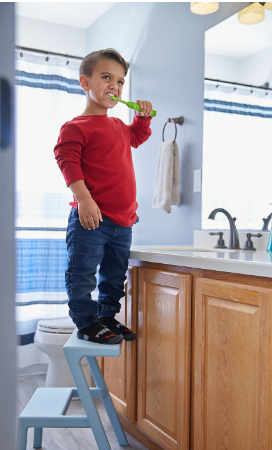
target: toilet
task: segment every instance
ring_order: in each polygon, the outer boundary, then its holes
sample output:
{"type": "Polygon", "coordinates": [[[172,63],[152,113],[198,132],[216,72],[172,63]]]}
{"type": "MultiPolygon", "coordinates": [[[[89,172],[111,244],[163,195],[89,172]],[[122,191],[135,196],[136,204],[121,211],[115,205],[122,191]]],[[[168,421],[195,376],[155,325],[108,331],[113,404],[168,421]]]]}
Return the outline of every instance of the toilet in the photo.
{"type": "MultiPolygon", "coordinates": [[[[34,338],[35,345],[43,352],[47,354],[49,358],[49,362],[45,385],[45,387],[74,387],[75,384],[62,348],[71,335],[75,328],[75,325],[70,317],[68,315],[67,317],[55,319],[45,319],[39,320],[34,338]]],[[[89,386],[93,386],[94,384],[86,359],[85,358],[80,362],[87,382],[89,386]]]]}

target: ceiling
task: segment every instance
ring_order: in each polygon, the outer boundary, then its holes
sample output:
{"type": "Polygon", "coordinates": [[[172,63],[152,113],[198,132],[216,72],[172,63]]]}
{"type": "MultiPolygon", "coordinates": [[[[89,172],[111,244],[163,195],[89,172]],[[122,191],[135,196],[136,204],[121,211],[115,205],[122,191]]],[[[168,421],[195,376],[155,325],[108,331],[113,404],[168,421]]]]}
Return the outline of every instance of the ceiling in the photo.
{"type": "Polygon", "coordinates": [[[53,23],[83,29],[87,29],[92,24],[109,9],[113,6],[115,2],[92,2],[89,1],[85,2],[15,2],[15,14],[19,16],[53,23]]]}
{"type": "Polygon", "coordinates": [[[261,23],[253,25],[247,25],[241,24],[238,20],[238,13],[232,16],[209,30],[205,34],[205,51],[209,53],[241,59],[272,46],[272,11],[265,9],[265,18],[261,23]]]}
{"type": "MultiPolygon", "coordinates": [[[[209,53],[236,58],[243,58],[262,50],[272,46],[272,11],[265,10],[265,18],[263,22],[255,25],[244,25],[239,23],[238,18],[238,14],[236,14],[207,31],[205,35],[205,51],[209,53]]],[[[94,2],[90,1],[82,2],[56,2],[15,2],[15,11],[18,16],[69,26],[82,29],[86,29],[114,5],[117,2],[94,2]]]]}

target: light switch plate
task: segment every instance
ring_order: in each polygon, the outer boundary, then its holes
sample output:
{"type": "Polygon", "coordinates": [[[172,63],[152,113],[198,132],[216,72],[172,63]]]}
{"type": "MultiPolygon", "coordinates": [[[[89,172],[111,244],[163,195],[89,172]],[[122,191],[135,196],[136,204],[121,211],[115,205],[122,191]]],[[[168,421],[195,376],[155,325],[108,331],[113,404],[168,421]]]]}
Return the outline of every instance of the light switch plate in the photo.
{"type": "Polygon", "coordinates": [[[201,187],[202,179],[201,181],[202,175],[202,173],[201,169],[197,169],[199,170],[194,170],[194,193],[201,192],[201,187]]]}

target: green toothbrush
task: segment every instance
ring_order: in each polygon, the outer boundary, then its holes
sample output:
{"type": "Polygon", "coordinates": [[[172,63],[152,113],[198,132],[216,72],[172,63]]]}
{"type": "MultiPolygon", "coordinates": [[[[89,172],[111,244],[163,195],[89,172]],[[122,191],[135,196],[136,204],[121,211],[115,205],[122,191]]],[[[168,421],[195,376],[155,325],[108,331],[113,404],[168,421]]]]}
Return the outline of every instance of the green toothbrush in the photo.
{"type": "MultiPolygon", "coordinates": [[[[130,108],[135,110],[141,112],[142,110],[137,103],[133,102],[127,102],[120,99],[114,96],[111,96],[110,98],[115,101],[118,101],[126,105],[130,108]]],[[[154,110],[152,110],[151,116],[154,117],[156,116],[157,112],[154,110]]]]}

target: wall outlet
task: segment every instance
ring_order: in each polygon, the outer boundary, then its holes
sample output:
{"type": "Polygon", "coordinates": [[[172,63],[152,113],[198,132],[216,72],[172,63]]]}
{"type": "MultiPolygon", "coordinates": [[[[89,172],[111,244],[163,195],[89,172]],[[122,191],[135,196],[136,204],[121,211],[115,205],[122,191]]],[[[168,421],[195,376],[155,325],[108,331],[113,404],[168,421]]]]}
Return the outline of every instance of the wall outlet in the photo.
{"type": "Polygon", "coordinates": [[[202,173],[201,169],[197,170],[194,170],[194,193],[201,192],[201,186],[202,182],[201,177],[202,179],[202,173]]]}

